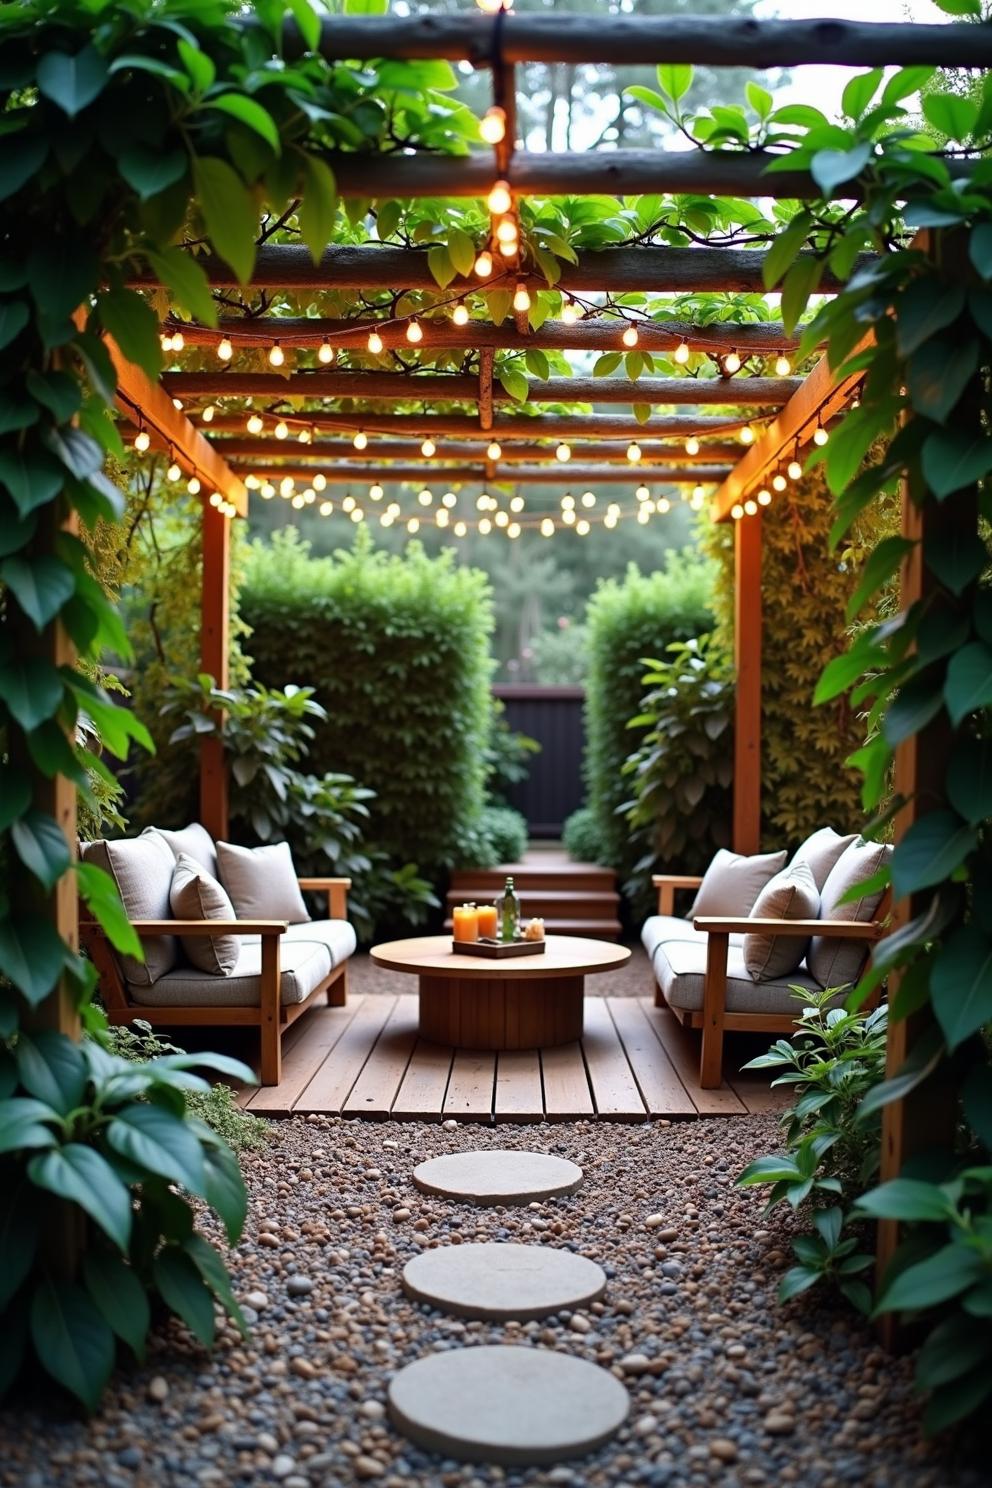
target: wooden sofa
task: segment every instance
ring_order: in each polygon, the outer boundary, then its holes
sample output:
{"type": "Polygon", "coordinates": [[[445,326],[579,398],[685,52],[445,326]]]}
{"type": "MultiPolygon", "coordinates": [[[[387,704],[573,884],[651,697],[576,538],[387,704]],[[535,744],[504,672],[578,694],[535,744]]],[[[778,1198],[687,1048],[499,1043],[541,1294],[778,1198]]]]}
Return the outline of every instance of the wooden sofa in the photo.
{"type": "Polygon", "coordinates": [[[126,979],[126,962],[109,943],[99,925],[81,907],[80,943],[98,971],[100,993],[110,1024],[121,1025],[143,1020],[159,1027],[251,1026],[260,1029],[260,1083],[275,1086],[281,1079],[281,1040],[283,1031],[322,998],[331,1006],[343,1006],[347,1000],[348,960],[355,947],[355,934],[347,920],[347,892],[352,880],[338,877],[299,877],[299,889],[327,894],[327,919],[291,924],[285,920],[176,920],[168,916],[130,919],[139,937],[190,937],[230,935],[246,938],[236,971],[229,977],[212,975],[181,964],[149,986],[138,986],[126,979]]]}

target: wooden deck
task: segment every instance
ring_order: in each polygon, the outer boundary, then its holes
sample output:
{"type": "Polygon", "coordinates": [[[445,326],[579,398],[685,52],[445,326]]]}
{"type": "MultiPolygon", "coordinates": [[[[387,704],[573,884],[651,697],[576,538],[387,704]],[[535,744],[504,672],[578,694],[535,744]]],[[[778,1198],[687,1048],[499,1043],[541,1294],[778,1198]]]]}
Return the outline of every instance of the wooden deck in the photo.
{"type": "MultiPolygon", "coordinates": [[[[240,1104],[265,1116],[322,1113],[381,1120],[439,1121],[450,1117],[482,1123],[560,1121],[587,1118],[626,1121],[744,1115],[779,1109],[785,1098],[769,1089],[765,1076],[735,1073],[718,1089],[703,1091],[698,1084],[698,1036],[686,1032],[667,1009],[656,1009],[648,999],[586,997],[583,1041],[543,1051],[490,1054],[439,1047],[418,1038],[416,995],[352,995],[346,1008],[317,1008],[292,1027],[284,1040],[283,1077],[279,1086],[241,1091],[240,1104]]],[[[767,1043],[729,1040],[728,1069],[733,1070],[767,1043]]]]}

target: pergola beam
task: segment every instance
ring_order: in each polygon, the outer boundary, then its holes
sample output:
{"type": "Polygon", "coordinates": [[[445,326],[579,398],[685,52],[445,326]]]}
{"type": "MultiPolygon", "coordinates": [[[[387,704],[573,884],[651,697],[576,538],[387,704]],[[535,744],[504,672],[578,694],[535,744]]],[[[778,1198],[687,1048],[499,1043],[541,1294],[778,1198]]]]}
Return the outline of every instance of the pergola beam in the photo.
{"type": "Polygon", "coordinates": [[[324,476],[328,484],[363,484],[378,479],[379,483],[398,482],[419,482],[424,486],[461,483],[504,485],[551,484],[558,486],[593,486],[606,483],[636,485],[646,482],[682,485],[709,484],[723,480],[729,471],[725,466],[707,466],[694,468],[654,466],[642,471],[636,464],[624,469],[568,462],[556,465],[519,466],[509,473],[488,477],[486,464],[440,465],[423,462],[381,468],[343,465],[339,462],[322,467],[301,465],[269,466],[261,463],[239,462],[239,469],[275,484],[286,478],[310,484],[318,473],[324,476]]]}
{"type": "MultiPolygon", "coordinates": [[[[361,452],[349,441],[316,440],[304,445],[294,440],[278,441],[271,438],[235,437],[217,441],[214,446],[229,460],[259,459],[268,462],[285,456],[293,462],[348,460],[371,464],[424,458],[420,443],[413,441],[374,441],[361,452]]],[[[648,441],[636,439],[641,452],[641,465],[663,462],[670,465],[731,464],[738,458],[739,446],[731,444],[703,446],[693,455],[656,441],[648,441]]],[[[585,461],[626,462],[633,470],[635,463],[628,460],[625,447],[620,441],[577,442],[573,434],[568,438],[574,454],[585,461]]],[[[496,464],[553,461],[556,457],[551,447],[531,442],[501,445],[501,455],[496,464]]],[[[446,443],[437,450],[441,459],[454,462],[479,460],[480,451],[477,445],[460,441],[446,443]]]]}
{"type": "MultiPolygon", "coordinates": [[[[492,430],[484,429],[472,415],[406,412],[402,414],[305,412],[295,412],[266,414],[273,422],[283,415],[291,430],[305,428],[330,432],[356,432],[360,427],[368,434],[445,438],[449,437],[478,442],[549,439],[641,440],[647,438],[687,439],[690,435],[705,438],[736,432],[747,420],[741,417],[701,414],[652,417],[645,425],[630,416],[597,413],[576,415],[545,414],[495,415],[492,430]]],[[[208,427],[211,439],[217,433],[244,434],[246,429],[245,414],[217,413],[208,427]]]]}

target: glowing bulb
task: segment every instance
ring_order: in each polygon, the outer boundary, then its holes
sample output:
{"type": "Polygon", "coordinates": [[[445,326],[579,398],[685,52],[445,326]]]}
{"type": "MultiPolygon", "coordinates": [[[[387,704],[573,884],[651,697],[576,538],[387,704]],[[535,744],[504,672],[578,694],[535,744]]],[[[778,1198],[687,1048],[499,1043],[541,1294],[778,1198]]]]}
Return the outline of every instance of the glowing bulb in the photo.
{"type": "Polygon", "coordinates": [[[454,307],[452,313],[452,322],[458,326],[465,326],[469,321],[470,317],[468,307],[462,302],[458,302],[454,307]]]}
{"type": "Polygon", "coordinates": [[[357,524],[364,520],[364,510],[357,506],[350,512],[350,519],[357,524]]]}
{"type": "Polygon", "coordinates": [[[699,509],[702,505],[705,499],[705,492],[704,488],[700,483],[694,486],[690,499],[690,503],[695,509],[699,509]]]}
{"type": "Polygon", "coordinates": [[[560,503],[563,510],[569,510],[574,508],[575,504],[575,498],[570,493],[563,496],[560,503]]]}
{"type": "Polygon", "coordinates": [[[319,511],[322,516],[326,517],[332,514],[333,510],[333,502],[329,500],[324,500],[319,507],[319,511]]]}
{"type": "Polygon", "coordinates": [[[418,319],[414,317],[409,320],[406,329],[406,340],[412,344],[419,344],[423,339],[423,329],[418,319]]]}
{"type": "Polygon", "coordinates": [[[246,427],[248,432],[253,435],[260,434],[264,427],[264,420],[256,413],[252,413],[247,420],[246,427]]]}
{"type": "Polygon", "coordinates": [[[142,428],[138,430],[133,441],[133,448],[140,453],[146,452],[150,446],[150,437],[147,431],[142,428]]]}
{"type": "Polygon", "coordinates": [[[383,498],[384,490],[380,484],[376,483],[369,488],[369,496],[372,501],[379,501],[383,498]]]}
{"type": "Polygon", "coordinates": [[[201,490],[201,483],[197,477],[193,475],[187,483],[187,489],[190,494],[195,496],[199,494],[201,490]]]}
{"type": "Polygon", "coordinates": [[[829,439],[829,432],[819,424],[813,435],[813,442],[816,446],[821,447],[825,446],[829,439]]]}
{"type": "Polygon", "coordinates": [[[503,8],[503,0],[476,0],[477,6],[483,13],[494,15],[500,12],[503,8]]]}
{"type": "Polygon", "coordinates": [[[487,458],[491,461],[497,461],[501,458],[502,452],[502,447],[495,439],[489,443],[487,450],[487,458]]]}
{"type": "Polygon", "coordinates": [[[163,332],[160,336],[160,347],[163,352],[170,352],[173,348],[173,339],[171,335],[163,332]]]}
{"type": "Polygon", "coordinates": [[[480,136],[484,142],[494,145],[500,143],[505,138],[506,130],[506,117],[505,110],[498,106],[491,106],[479,122],[479,130],[480,136]]]}
{"type": "Polygon", "coordinates": [[[224,505],[224,500],[220,493],[215,491],[209,496],[209,502],[210,506],[216,509],[224,505]]]}
{"type": "Polygon", "coordinates": [[[496,228],[496,239],[501,244],[515,244],[518,239],[518,230],[515,221],[510,217],[504,217],[498,224],[496,228]]]}
{"type": "Polygon", "coordinates": [[[447,510],[443,506],[437,510],[435,518],[436,527],[443,528],[447,526],[449,521],[449,515],[447,510]]]}
{"type": "Polygon", "coordinates": [[[742,365],[741,358],[733,347],[723,360],[723,369],[725,373],[729,375],[737,372],[742,365]]]}
{"type": "Polygon", "coordinates": [[[291,499],[291,505],[294,509],[301,510],[305,504],[302,494],[296,494],[291,499]]]}
{"type": "Polygon", "coordinates": [[[305,428],[301,429],[298,435],[298,442],[304,445],[309,445],[312,441],[312,432],[309,428],[305,428]]]}
{"type": "Polygon", "coordinates": [[[531,298],[527,289],[523,283],[518,282],[513,298],[512,304],[515,311],[523,313],[527,312],[531,307],[531,298]]]}
{"type": "Polygon", "coordinates": [[[641,460],[642,454],[640,446],[636,442],[632,442],[627,446],[626,456],[629,462],[633,463],[637,463],[641,460]]]}
{"type": "Polygon", "coordinates": [[[327,485],[327,481],[325,475],[322,473],[317,473],[313,479],[313,485],[317,491],[321,492],[325,490],[327,485]]]}
{"type": "Polygon", "coordinates": [[[541,521],[539,530],[544,537],[553,537],[555,530],[555,524],[551,518],[547,517],[541,521]]]}
{"type": "Polygon", "coordinates": [[[512,240],[508,239],[499,242],[498,246],[500,254],[503,258],[510,259],[514,258],[517,254],[519,246],[518,240],[515,236],[512,240]]]}
{"type": "Polygon", "coordinates": [[[648,487],[642,484],[635,489],[635,496],[637,500],[642,502],[650,499],[650,491],[648,487]]]}
{"type": "Polygon", "coordinates": [[[455,535],[460,538],[466,536],[467,532],[467,525],[464,521],[460,521],[456,522],[453,529],[455,535]]]}
{"type": "Polygon", "coordinates": [[[271,482],[265,481],[261,487],[261,495],[267,499],[271,499],[275,494],[275,487],[271,482]]]}
{"type": "Polygon", "coordinates": [[[656,509],[659,514],[667,514],[671,509],[671,502],[666,497],[660,497],[656,504],[656,509]]]}
{"type": "Polygon", "coordinates": [[[565,525],[571,526],[575,524],[576,520],[576,514],[574,510],[569,508],[562,511],[562,520],[565,525]]]}
{"type": "Polygon", "coordinates": [[[455,507],[458,498],[454,492],[448,491],[442,496],[442,502],[444,507],[450,509],[455,507]]]}
{"type": "Polygon", "coordinates": [[[216,353],[219,359],[223,361],[227,361],[231,359],[233,354],[233,347],[229,338],[225,335],[217,345],[216,353]]]}
{"type": "Polygon", "coordinates": [[[508,525],[510,520],[509,515],[504,511],[500,510],[495,513],[495,523],[497,527],[504,528],[508,525]]]}
{"type": "Polygon", "coordinates": [[[511,522],[506,529],[506,534],[508,538],[515,539],[519,537],[521,533],[521,527],[519,523],[515,522],[511,522]]]}
{"type": "Polygon", "coordinates": [[[747,424],[742,427],[739,432],[739,439],[742,444],[749,446],[755,442],[755,431],[751,425],[747,424]]]}
{"type": "Polygon", "coordinates": [[[279,489],[280,495],[284,498],[288,498],[292,496],[295,488],[295,482],[292,477],[286,476],[280,483],[279,489]]]}
{"type": "Polygon", "coordinates": [[[304,490],[303,495],[304,502],[308,505],[313,504],[316,500],[316,491],[311,487],[309,487],[304,490]]]}
{"type": "Polygon", "coordinates": [[[487,207],[494,216],[501,216],[509,212],[512,206],[512,198],[508,183],[504,180],[498,180],[491,189],[487,198],[487,207]]]}
{"type": "Polygon", "coordinates": [[[639,339],[639,335],[637,326],[631,322],[625,329],[622,336],[622,342],[627,348],[632,348],[637,346],[639,339]]]}
{"type": "Polygon", "coordinates": [[[558,444],[555,452],[557,460],[562,463],[568,462],[571,457],[571,447],[564,441],[558,444]]]}
{"type": "Polygon", "coordinates": [[[428,437],[424,439],[421,445],[421,453],[426,458],[432,458],[436,453],[436,446],[433,440],[428,437]]]}
{"type": "Polygon", "coordinates": [[[742,505],[736,502],[731,509],[730,515],[734,521],[738,521],[744,516],[744,509],[742,505]]]}
{"type": "Polygon", "coordinates": [[[789,463],[787,467],[786,473],[789,479],[795,481],[799,480],[803,474],[803,467],[799,459],[793,458],[789,463]]]}
{"type": "Polygon", "coordinates": [[[578,520],[575,527],[576,533],[580,536],[588,535],[590,528],[590,524],[588,520],[584,518],[578,520]]]}
{"type": "Polygon", "coordinates": [[[487,251],[483,251],[477,256],[474,266],[474,271],[477,276],[481,278],[489,277],[492,273],[493,269],[493,259],[491,253],[487,251]]]}
{"type": "Polygon", "coordinates": [[[594,493],[590,491],[586,491],[581,497],[581,503],[583,507],[589,509],[595,506],[596,502],[596,497],[594,493]]]}
{"type": "Polygon", "coordinates": [[[368,438],[364,431],[359,429],[353,437],[353,447],[357,450],[361,451],[367,448],[368,442],[368,438]]]}
{"type": "Polygon", "coordinates": [[[355,509],[356,505],[355,499],[349,494],[347,494],[342,502],[342,510],[348,513],[355,509]]]}
{"type": "Polygon", "coordinates": [[[774,491],[780,493],[786,490],[788,483],[785,476],[781,472],[777,472],[772,479],[772,487],[774,491]]]}
{"type": "Polygon", "coordinates": [[[788,376],[791,371],[791,362],[787,356],[783,354],[779,354],[775,361],[774,368],[776,374],[781,377],[788,376]]]}
{"type": "Polygon", "coordinates": [[[385,347],[381,337],[377,331],[374,330],[370,332],[367,341],[367,349],[369,353],[377,355],[381,353],[385,347]]]}
{"type": "Polygon", "coordinates": [[[181,477],[182,472],[180,467],[174,459],[169,466],[166,474],[169,482],[177,482],[181,477]]]}
{"type": "Polygon", "coordinates": [[[652,510],[651,505],[647,504],[642,506],[638,509],[637,516],[637,520],[639,524],[644,525],[649,521],[652,515],[652,510]]]}
{"type": "Polygon", "coordinates": [[[746,515],[751,516],[755,515],[758,510],[757,502],[753,499],[749,498],[744,502],[744,510],[746,515]]]}
{"type": "Polygon", "coordinates": [[[184,405],[181,399],[175,396],[172,400],[174,408],[178,411],[182,411],[184,405]]]}
{"type": "Polygon", "coordinates": [[[688,456],[693,457],[699,454],[700,450],[700,441],[694,436],[690,436],[685,443],[685,452],[688,456]]]}
{"type": "Polygon", "coordinates": [[[690,354],[690,349],[687,340],[683,339],[676,348],[674,352],[674,361],[680,365],[684,365],[688,362],[690,354]]]}
{"type": "Polygon", "coordinates": [[[285,420],[280,419],[277,423],[273,431],[277,440],[285,440],[288,436],[289,430],[285,420]]]}
{"type": "Polygon", "coordinates": [[[492,523],[487,517],[483,517],[478,524],[478,530],[480,534],[487,535],[492,531],[492,523]]]}
{"type": "Polygon", "coordinates": [[[183,334],[178,331],[173,333],[171,340],[171,349],[178,352],[182,350],[185,344],[183,334]]]}
{"type": "Polygon", "coordinates": [[[476,504],[477,510],[484,511],[488,509],[489,503],[489,497],[484,493],[477,498],[476,504]]]}
{"type": "Polygon", "coordinates": [[[201,416],[204,423],[209,423],[213,421],[216,410],[214,404],[208,404],[203,408],[201,416]]]}
{"type": "Polygon", "coordinates": [[[577,305],[567,294],[563,299],[561,313],[561,317],[563,322],[570,325],[576,323],[579,317],[579,311],[577,305]]]}
{"type": "Polygon", "coordinates": [[[769,506],[772,500],[772,494],[767,488],[763,488],[758,492],[757,499],[759,506],[769,506]]]}
{"type": "Polygon", "coordinates": [[[433,501],[433,493],[427,488],[423,488],[418,494],[418,502],[423,506],[428,507],[432,505],[433,501]]]}
{"type": "Polygon", "coordinates": [[[326,338],[325,338],[318,349],[317,355],[320,363],[327,365],[333,362],[335,353],[334,349],[326,338]]]}
{"type": "Polygon", "coordinates": [[[272,366],[279,367],[283,366],[285,362],[285,354],[278,340],[275,341],[270,349],[268,357],[269,362],[272,366]]]}

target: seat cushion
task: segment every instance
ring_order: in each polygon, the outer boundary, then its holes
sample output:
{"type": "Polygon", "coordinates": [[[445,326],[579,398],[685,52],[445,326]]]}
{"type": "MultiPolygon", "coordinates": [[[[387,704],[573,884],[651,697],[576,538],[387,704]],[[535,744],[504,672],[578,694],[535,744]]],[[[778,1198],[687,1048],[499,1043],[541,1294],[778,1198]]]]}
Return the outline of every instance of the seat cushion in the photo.
{"type": "Polygon", "coordinates": [[[309,921],[309,915],[301,893],[289,845],[285,842],[252,848],[247,848],[219,841],[216,845],[220,879],[235,908],[238,919],[277,919],[295,923],[309,921]]]}
{"type": "MultiPolygon", "coordinates": [[[[643,946],[652,960],[658,947],[670,941],[679,941],[705,945],[707,938],[706,931],[697,931],[689,921],[673,916],[654,915],[648,918],[642,927],[641,938],[643,946]]],[[[744,939],[743,935],[734,934],[729,937],[731,945],[741,945],[744,939]]]]}
{"type": "Polygon", "coordinates": [[[218,877],[217,856],[213,840],[206,828],[195,822],[180,830],[172,830],[153,827],[146,828],[142,836],[156,835],[165,841],[176,859],[184,852],[195,860],[216,880],[218,877]]]}
{"type": "MultiPolygon", "coordinates": [[[[820,987],[803,965],[784,982],[754,982],[747,969],[741,947],[730,946],[728,957],[728,974],[725,1007],[729,1013],[767,1013],[799,1016],[802,1007],[789,989],[795,985],[819,993],[820,987]]],[[[654,959],[655,975],[666,1000],[672,1007],[694,1011],[702,1010],[707,950],[705,943],[668,942],[657,949],[654,959]]]]}
{"type": "MultiPolygon", "coordinates": [[[[181,851],[175,865],[170,899],[173,916],[181,920],[234,920],[236,916],[230,900],[221,885],[192,857],[181,851]]],[[[233,935],[180,936],[180,942],[186,959],[192,967],[215,976],[231,975],[237,966],[241,949],[239,938],[233,935]]]]}
{"type": "MultiPolygon", "coordinates": [[[[259,1006],[261,999],[261,947],[259,938],[253,937],[242,946],[238,963],[232,975],[221,977],[210,976],[191,967],[179,967],[163,976],[152,986],[129,986],[133,1002],[147,1006],[201,1006],[206,1007],[259,1006]]],[[[327,947],[314,941],[284,944],[280,948],[281,983],[279,996],[283,1005],[303,1002],[331,972],[331,957],[327,947]]]]}
{"type": "Polygon", "coordinates": [[[347,920],[313,920],[308,922],[289,925],[283,939],[283,944],[291,944],[315,942],[324,946],[330,952],[332,968],[336,969],[355,952],[357,944],[356,932],[347,920]]]}
{"type": "Polygon", "coordinates": [[[813,833],[802,843],[793,856],[792,864],[804,863],[809,867],[817,889],[821,894],[831,871],[845,850],[857,840],[857,834],[840,835],[830,827],[824,827],[813,833]]]}
{"type": "MultiPolygon", "coordinates": [[[[859,838],[846,849],[830,872],[821,895],[820,920],[847,920],[865,923],[874,919],[885,890],[872,890],[847,903],[840,903],[848,891],[867,881],[889,862],[893,849],[890,845],[864,841],[859,838]]],[[[810,970],[822,988],[850,986],[859,979],[871,946],[864,941],[813,936],[807,957],[810,970]]]]}
{"type": "MultiPolygon", "coordinates": [[[[769,881],[756,900],[750,918],[788,920],[816,919],[820,903],[820,896],[810,868],[805,861],[794,862],[769,881]]],[[[744,962],[750,976],[756,981],[775,981],[787,977],[799,968],[807,952],[810,937],[806,935],[771,934],[759,932],[745,934],[742,950],[744,962]]]]}
{"type": "Polygon", "coordinates": [[[704,915],[742,918],[748,916],[761,890],[770,879],[785,866],[787,855],[785,851],[747,856],[719,849],[706,870],[688,919],[704,915]]]}
{"type": "MultiPolygon", "coordinates": [[[[92,842],[84,850],[84,859],[107,871],[116,882],[128,920],[167,920],[172,918],[170,895],[175,862],[172,852],[162,837],[143,834],[136,838],[92,842]]],[[[179,947],[175,936],[141,937],[145,958],[143,962],[132,956],[119,956],[122,972],[127,983],[148,987],[176,965],[179,959],[179,947]]]]}

